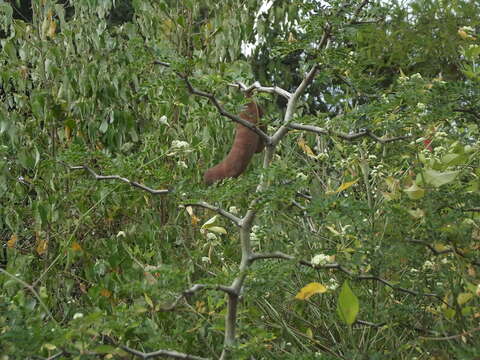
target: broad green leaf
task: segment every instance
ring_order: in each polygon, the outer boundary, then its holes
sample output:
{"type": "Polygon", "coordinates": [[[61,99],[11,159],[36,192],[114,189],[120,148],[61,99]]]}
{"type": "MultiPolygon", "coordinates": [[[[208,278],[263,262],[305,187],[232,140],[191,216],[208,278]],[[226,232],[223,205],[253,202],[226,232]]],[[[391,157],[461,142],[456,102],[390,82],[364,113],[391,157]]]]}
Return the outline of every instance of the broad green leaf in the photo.
{"type": "Polygon", "coordinates": [[[337,313],[342,321],[351,326],[354,323],[359,311],[359,300],[350,288],[346,280],[343,285],[340,293],[338,298],[337,307],[337,313]]]}
{"type": "Polygon", "coordinates": [[[425,212],[421,209],[417,209],[413,210],[410,210],[408,211],[410,215],[416,219],[418,219],[424,217],[425,217],[425,212]]]}
{"type": "Polygon", "coordinates": [[[144,297],[147,304],[152,308],[154,308],[154,305],[152,299],[145,293],[144,292],[144,297]]]}
{"type": "Polygon", "coordinates": [[[408,188],[403,190],[409,198],[413,200],[417,200],[423,198],[424,194],[425,194],[425,190],[420,187],[415,183],[414,183],[408,188]]]}
{"type": "Polygon", "coordinates": [[[226,232],[225,228],[218,226],[212,226],[207,229],[211,232],[217,233],[220,234],[227,234],[227,230],[226,232]]]}
{"type": "Polygon", "coordinates": [[[466,303],[472,299],[473,298],[473,294],[471,293],[459,293],[457,297],[457,303],[460,305],[462,305],[466,303]]]}
{"type": "Polygon", "coordinates": [[[317,282],[312,282],[303,287],[297,294],[294,299],[302,300],[306,300],[315,294],[324,293],[327,291],[327,288],[323,285],[317,282]]]}
{"type": "Polygon", "coordinates": [[[427,183],[435,187],[439,187],[446,184],[450,183],[454,181],[459,172],[459,171],[440,172],[432,169],[427,169],[424,173],[424,178],[427,183]]]}
{"type": "Polygon", "coordinates": [[[469,159],[464,154],[452,153],[453,154],[448,154],[443,157],[441,161],[444,164],[448,166],[452,166],[465,164],[465,162],[469,159]]]}
{"type": "Polygon", "coordinates": [[[214,224],[218,218],[218,215],[216,215],[214,216],[205,222],[202,226],[202,228],[208,229],[208,228],[212,226],[213,222],[214,224]]]}

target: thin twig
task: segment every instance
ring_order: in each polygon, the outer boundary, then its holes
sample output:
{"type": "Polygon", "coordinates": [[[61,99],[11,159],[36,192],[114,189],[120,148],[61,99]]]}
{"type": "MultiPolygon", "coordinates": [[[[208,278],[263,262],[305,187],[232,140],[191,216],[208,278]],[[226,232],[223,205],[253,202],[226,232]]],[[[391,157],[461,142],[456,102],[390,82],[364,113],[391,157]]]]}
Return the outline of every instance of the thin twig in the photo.
{"type": "Polygon", "coordinates": [[[436,298],[445,303],[441,296],[433,293],[424,293],[412,290],[394,285],[388,281],[384,279],[377,276],[369,275],[357,275],[338,263],[334,263],[322,265],[315,265],[310,262],[303,260],[298,260],[294,257],[284,253],[280,252],[274,252],[272,253],[264,254],[258,253],[252,254],[249,259],[250,263],[251,262],[262,259],[279,259],[295,261],[301,265],[310,267],[316,269],[327,269],[338,270],[357,280],[372,280],[377,281],[399,292],[403,292],[412,295],[417,296],[432,297],[436,298]]]}
{"type": "Polygon", "coordinates": [[[19,283],[29,290],[38,301],[40,305],[44,310],[49,318],[50,318],[56,323],[57,323],[56,319],[53,316],[47,306],[43,301],[39,294],[38,293],[34,288],[34,287],[24,281],[16,276],[8,272],[2,268],[0,268],[0,273],[2,273],[19,283]]]}
{"type": "Polygon", "coordinates": [[[194,203],[190,203],[184,204],[182,205],[186,207],[188,206],[192,206],[205,208],[211,210],[228,219],[234,223],[235,225],[240,226],[242,225],[242,219],[234,215],[219,207],[211,205],[205,202],[201,201],[202,202],[194,203]]]}
{"type": "MultiPolygon", "coordinates": [[[[264,132],[259,128],[250,122],[245,120],[238,116],[229,112],[223,107],[215,96],[211,93],[199,90],[193,87],[188,77],[188,76],[177,72],[177,74],[180,78],[184,80],[188,90],[191,94],[207,98],[217,109],[221,115],[228,118],[234,122],[240,124],[244,126],[259,136],[263,139],[266,145],[268,145],[272,142],[270,136],[264,132]]],[[[170,64],[165,62],[159,61],[155,61],[154,64],[170,67],[170,64]]]]}
{"type": "Polygon", "coordinates": [[[149,359],[157,357],[169,357],[174,359],[197,360],[207,360],[209,359],[197,356],[170,350],[158,350],[153,352],[145,353],[128,347],[123,345],[119,345],[117,346],[126,352],[143,359],[149,359]]]}
{"type": "Polygon", "coordinates": [[[435,247],[428,243],[420,240],[416,240],[412,239],[411,240],[407,240],[408,242],[422,245],[426,247],[435,255],[440,255],[449,253],[453,253],[455,251],[452,249],[447,249],[439,251],[440,250],[435,249],[435,247]]]}
{"type": "Polygon", "coordinates": [[[435,249],[433,246],[426,242],[420,240],[416,240],[410,239],[412,240],[406,240],[409,242],[422,245],[426,247],[436,256],[449,253],[454,253],[459,256],[463,258],[468,260],[470,264],[477,266],[480,266],[480,261],[473,260],[469,259],[469,257],[459,249],[452,244],[452,248],[445,249],[440,251],[435,249]]]}
{"type": "Polygon", "coordinates": [[[222,291],[230,295],[238,295],[234,289],[230,287],[222,285],[198,284],[196,284],[184,291],[174,300],[172,304],[162,307],[160,311],[170,311],[174,309],[182,299],[192,296],[196,293],[203,290],[211,290],[222,291]]]}
{"type": "Polygon", "coordinates": [[[470,335],[475,332],[480,331],[480,327],[479,327],[463,332],[464,333],[449,336],[441,337],[426,337],[420,336],[419,338],[424,340],[441,341],[446,341],[451,340],[460,339],[463,337],[470,335]]]}
{"type": "Polygon", "coordinates": [[[193,86],[188,79],[188,77],[178,74],[185,82],[190,93],[198,96],[207,98],[217,109],[222,116],[229,118],[229,119],[246,127],[250,130],[258,135],[264,140],[266,145],[270,144],[271,140],[270,136],[269,136],[259,128],[250,122],[245,120],[238,116],[229,112],[224,108],[213,94],[196,89],[193,86]]]}
{"type": "Polygon", "coordinates": [[[295,123],[292,123],[287,126],[292,129],[313,132],[322,135],[326,135],[335,136],[348,141],[352,141],[362,137],[369,137],[378,142],[384,144],[396,141],[408,139],[411,137],[409,136],[400,136],[391,138],[387,138],[379,137],[374,134],[367,129],[357,133],[352,133],[348,134],[343,132],[334,131],[312,125],[307,125],[295,123]]]}
{"type": "Polygon", "coordinates": [[[472,109],[467,109],[457,108],[452,110],[455,112],[458,112],[465,113],[469,114],[473,116],[478,120],[476,121],[480,120],[480,114],[474,110],[472,109]]]}
{"type": "Polygon", "coordinates": [[[70,166],[69,168],[72,170],[85,170],[91,174],[96,180],[118,180],[126,183],[134,187],[136,187],[155,195],[171,193],[171,190],[165,189],[160,189],[156,190],[148,187],[144,185],[130,180],[126,178],[122,177],[118,175],[110,175],[106,176],[102,175],[99,175],[92,170],[89,166],[85,165],[78,166],[70,166]]]}
{"type": "Polygon", "coordinates": [[[385,326],[387,324],[386,322],[378,323],[374,323],[362,320],[356,320],[354,324],[361,325],[378,328],[385,326]]]}

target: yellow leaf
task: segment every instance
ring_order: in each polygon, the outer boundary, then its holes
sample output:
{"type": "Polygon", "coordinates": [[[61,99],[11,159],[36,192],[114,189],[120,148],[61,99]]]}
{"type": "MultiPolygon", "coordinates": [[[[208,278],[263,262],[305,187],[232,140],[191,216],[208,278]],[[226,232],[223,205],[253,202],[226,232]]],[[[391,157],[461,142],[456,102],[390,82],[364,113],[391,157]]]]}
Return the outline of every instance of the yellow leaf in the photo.
{"type": "Polygon", "coordinates": [[[73,242],[71,248],[74,251],[82,251],[82,249],[81,245],[77,242],[73,242]]]}
{"type": "Polygon", "coordinates": [[[100,291],[100,295],[104,297],[111,297],[112,293],[107,289],[103,289],[100,291]]]}
{"type": "Polygon", "coordinates": [[[191,219],[191,221],[192,225],[196,226],[200,220],[194,213],[193,208],[191,206],[187,206],[186,209],[187,213],[190,215],[191,219]]]}
{"type": "Polygon", "coordinates": [[[347,189],[352,186],[356,183],[357,183],[359,179],[356,179],[356,180],[348,182],[341,184],[337,190],[334,192],[338,193],[342,191],[347,189]]]}
{"type": "Polygon", "coordinates": [[[201,219],[196,216],[194,214],[191,218],[191,222],[193,226],[196,226],[200,220],[201,219]]]}
{"type": "Polygon", "coordinates": [[[463,29],[459,29],[458,31],[458,35],[463,39],[465,40],[469,37],[468,35],[463,29]]]}
{"type": "Polygon", "coordinates": [[[44,255],[48,248],[48,240],[41,238],[39,232],[36,232],[36,251],[38,255],[44,255]]]}
{"type": "Polygon", "coordinates": [[[306,331],[306,335],[309,339],[313,339],[313,332],[311,328],[308,328],[306,331]]]}
{"type": "Polygon", "coordinates": [[[297,294],[294,298],[300,300],[305,300],[318,293],[325,293],[328,289],[323,285],[317,282],[312,282],[303,287],[297,294]]]}
{"type": "Polygon", "coordinates": [[[56,33],[57,24],[56,24],[55,20],[52,19],[50,22],[50,24],[47,32],[47,36],[51,38],[54,38],[56,33]]]}
{"type": "Polygon", "coordinates": [[[444,251],[448,249],[448,247],[443,244],[439,243],[435,243],[433,246],[436,251],[440,252],[444,251]]]}
{"type": "Polygon", "coordinates": [[[65,126],[64,130],[65,136],[67,140],[71,140],[72,129],[68,126],[65,126]]]}
{"type": "Polygon", "coordinates": [[[10,248],[14,248],[16,243],[18,239],[17,235],[16,234],[12,234],[10,238],[7,242],[7,247],[10,248]]]}
{"type": "Polygon", "coordinates": [[[315,157],[315,155],[312,150],[309,146],[305,141],[304,138],[300,138],[297,143],[298,143],[299,146],[308,156],[315,157]]]}

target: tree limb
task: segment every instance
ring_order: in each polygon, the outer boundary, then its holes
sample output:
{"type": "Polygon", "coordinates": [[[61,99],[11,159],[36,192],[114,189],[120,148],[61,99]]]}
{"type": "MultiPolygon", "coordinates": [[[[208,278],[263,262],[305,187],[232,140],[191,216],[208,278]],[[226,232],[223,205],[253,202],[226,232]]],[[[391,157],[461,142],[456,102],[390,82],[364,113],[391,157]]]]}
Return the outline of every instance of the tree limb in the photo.
{"type": "Polygon", "coordinates": [[[110,175],[106,176],[102,175],[99,175],[92,170],[89,166],[85,165],[78,166],[69,166],[69,170],[85,170],[91,174],[96,180],[118,180],[126,183],[134,187],[136,187],[155,195],[171,193],[171,190],[165,189],[160,189],[156,190],[148,187],[144,185],[130,180],[126,178],[122,177],[118,175],[110,175]]]}
{"type": "Polygon", "coordinates": [[[329,269],[338,270],[357,280],[372,280],[377,281],[397,291],[407,293],[411,295],[417,296],[432,297],[436,298],[445,303],[442,297],[436,294],[432,293],[424,293],[408,289],[394,285],[388,281],[384,279],[377,276],[369,275],[357,275],[338,263],[334,263],[322,265],[315,265],[310,262],[303,260],[298,260],[294,257],[284,253],[280,252],[274,252],[272,253],[264,254],[258,253],[252,254],[249,259],[250,263],[251,262],[262,259],[274,259],[293,260],[297,262],[301,265],[310,267],[316,269],[329,269]]]}
{"type": "Polygon", "coordinates": [[[162,307],[160,311],[170,311],[174,309],[182,299],[191,296],[200,291],[207,290],[211,290],[222,291],[230,295],[238,295],[234,289],[230,287],[222,285],[198,284],[196,284],[184,291],[175,299],[173,303],[167,306],[162,307]]]}
{"type": "Polygon", "coordinates": [[[256,82],[255,82],[251,85],[247,87],[244,83],[240,82],[239,82],[228,84],[233,87],[237,87],[242,90],[241,91],[245,92],[249,92],[253,90],[255,90],[258,92],[270,93],[278,95],[283,97],[288,100],[289,100],[292,95],[291,93],[277,86],[269,87],[262,86],[257,80],[256,82]]]}
{"type": "Polygon", "coordinates": [[[184,207],[191,206],[200,207],[211,210],[228,219],[238,226],[241,226],[242,222],[242,219],[230,213],[219,207],[211,205],[207,203],[202,201],[202,202],[195,203],[191,203],[183,204],[184,207]]]}
{"type": "Polygon", "coordinates": [[[442,337],[426,337],[420,336],[419,338],[424,340],[441,341],[446,341],[451,340],[460,339],[466,336],[470,335],[475,332],[480,331],[480,327],[476,327],[468,331],[466,331],[462,333],[454,335],[442,337]]]}
{"type": "Polygon", "coordinates": [[[128,347],[124,345],[116,345],[121,349],[130,354],[143,359],[149,359],[159,357],[167,357],[175,359],[196,360],[207,360],[209,359],[197,356],[170,350],[158,350],[153,352],[147,353],[142,352],[128,347]]]}
{"type": "MultiPolygon", "coordinates": [[[[259,136],[263,139],[266,145],[268,145],[272,142],[270,136],[264,132],[259,128],[253,124],[246,120],[245,120],[238,116],[229,112],[224,108],[213,94],[203,91],[194,88],[186,75],[177,72],[177,74],[180,78],[184,80],[188,90],[191,94],[207,98],[217,109],[221,115],[228,118],[234,122],[240,124],[253,132],[259,136]]],[[[163,65],[161,66],[170,67],[170,64],[165,62],[159,61],[154,61],[154,64],[163,65]]]]}
{"type": "Polygon", "coordinates": [[[312,125],[307,125],[295,123],[292,123],[287,126],[291,129],[313,132],[322,135],[326,135],[335,136],[348,141],[352,141],[362,137],[369,137],[379,143],[384,144],[396,141],[408,139],[411,137],[409,136],[401,136],[390,138],[379,137],[374,134],[368,129],[363,130],[357,133],[348,133],[334,131],[322,128],[312,125]]]}

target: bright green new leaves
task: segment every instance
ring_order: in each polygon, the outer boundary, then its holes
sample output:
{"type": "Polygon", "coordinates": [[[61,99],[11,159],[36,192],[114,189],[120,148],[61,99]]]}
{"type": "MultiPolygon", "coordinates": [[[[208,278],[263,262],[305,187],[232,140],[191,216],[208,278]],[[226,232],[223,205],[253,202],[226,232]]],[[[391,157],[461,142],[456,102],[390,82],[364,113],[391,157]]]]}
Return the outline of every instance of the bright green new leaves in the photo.
{"type": "Polygon", "coordinates": [[[425,192],[425,190],[421,188],[415,183],[414,183],[408,188],[403,190],[409,198],[413,200],[417,200],[423,197],[425,192]]]}
{"type": "Polygon", "coordinates": [[[438,188],[439,187],[446,184],[450,183],[454,181],[459,172],[460,171],[453,171],[441,172],[431,169],[426,169],[423,175],[426,183],[438,188]]]}
{"type": "Polygon", "coordinates": [[[337,304],[337,313],[342,321],[351,326],[354,323],[359,311],[359,300],[350,288],[347,281],[345,281],[340,292],[337,304]]]}

